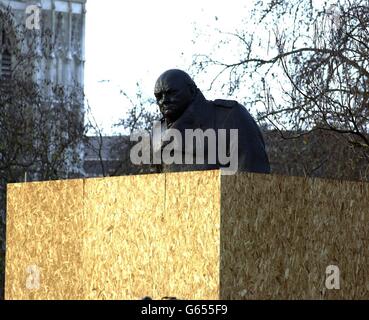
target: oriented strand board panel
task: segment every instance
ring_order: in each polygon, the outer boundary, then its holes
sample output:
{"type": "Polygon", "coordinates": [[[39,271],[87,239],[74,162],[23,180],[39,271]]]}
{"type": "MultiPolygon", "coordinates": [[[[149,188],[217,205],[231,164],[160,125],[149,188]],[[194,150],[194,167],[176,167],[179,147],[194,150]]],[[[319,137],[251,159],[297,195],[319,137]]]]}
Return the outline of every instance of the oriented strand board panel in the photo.
{"type": "Polygon", "coordinates": [[[138,299],[148,295],[156,299],[172,295],[182,299],[331,299],[369,299],[369,225],[369,184],[253,174],[242,174],[234,176],[220,176],[220,171],[207,171],[95,179],[8,185],[6,280],[6,299],[138,299]],[[334,264],[340,268],[340,290],[327,290],[325,286],[326,267],[334,264]],[[34,279],[37,270],[40,278],[34,279]]]}
{"type": "Polygon", "coordinates": [[[220,196],[219,173],[214,172],[122,177],[116,178],[87,180],[85,186],[85,213],[87,233],[84,238],[84,260],[86,272],[90,277],[86,298],[91,299],[140,299],[146,295],[158,299],[168,296],[174,296],[182,299],[201,298],[219,298],[219,224],[220,196]]]}
{"type": "Polygon", "coordinates": [[[158,299],[173,295],[182,299],[201,298],[217,299],[219,295],[220,177],[216,171],[176,174],[129,176],[125,177],[33,183],[9,185],[8,194],[8,211],[6,285],[6,299],[140,299],[146,295],[158,299]]]}
{"type": "Polygon", "coordinates": [[[236,176],[222,176],[221,210],[222,214],[221,257],[220,286],[222,299],[369,299],[369,183],[335,181],[267,175],[240,174],[236,176]],[[337,265],[340,271],[340,290],[327,290],[325,285],[326,277],[326,268],[330,265],[337,265]]]}
{"type": "Polygon", "coordinates": [[[83,180],[78,180],[40,183],[18,184],[8,185],[6,276],[6,286],[5,299],[77,299],[83,292],[83,262],[81,254],[84,224],[82,220],[83,206],[83,180]]]}
{"type": "Polygon", "coordinates": [[[161,248],[158,262],[164,264],[163,271],[163,280],[167,285],[161,296],[174,296],[180,299],[219,299],[219,293],[220,215],[220,178],[219,171],[206,171],[202,172],[176,173],[166,174],[166,211],[163,223],[164,234],[160,240],[161,248]]]}
{"type": "Polygon", "coordinates": [[[164,218],[165,175],[143,175],[112,178],[86,180],[85,187],[85,221],[86,233],[83,238],[84,252],[84,267],[87,278],[87,290],[84,299],[139,299],[148,295],[158,295],[165,285],[162,280],[162,267],[157,258],[162,249],[160,243],[163,231],[162,222],[164,218]]]}

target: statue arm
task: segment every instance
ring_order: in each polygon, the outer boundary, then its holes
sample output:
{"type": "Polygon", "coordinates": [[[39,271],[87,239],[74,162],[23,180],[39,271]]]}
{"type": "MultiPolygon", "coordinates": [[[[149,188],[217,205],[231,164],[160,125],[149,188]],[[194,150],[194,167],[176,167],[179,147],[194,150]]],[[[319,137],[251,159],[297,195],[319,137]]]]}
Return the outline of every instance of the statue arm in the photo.
{"type": "Polygon", "coordinates": [[[229,128],[238,128],[238,171],[241,172],[270,173],[270,165],[263,137],[258,125],[252,117],[242,105],[240,108],[233,108],[232,113],[234,114],[230,118],[231,123],[227,124],[229,128]]]}

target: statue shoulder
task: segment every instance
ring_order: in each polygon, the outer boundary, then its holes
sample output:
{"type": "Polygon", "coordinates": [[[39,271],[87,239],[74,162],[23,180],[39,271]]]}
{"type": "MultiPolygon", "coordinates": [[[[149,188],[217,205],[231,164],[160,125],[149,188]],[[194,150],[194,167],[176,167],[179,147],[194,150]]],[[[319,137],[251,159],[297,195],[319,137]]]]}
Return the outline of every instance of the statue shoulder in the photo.
{"type": "Polygon", "coordinates": [[[217,107],[232,108],[236,107],[238,104],[238,102],[233,100],[232,100],[216,99],[218,100],[214,100],[213,102],[217,107]]]}

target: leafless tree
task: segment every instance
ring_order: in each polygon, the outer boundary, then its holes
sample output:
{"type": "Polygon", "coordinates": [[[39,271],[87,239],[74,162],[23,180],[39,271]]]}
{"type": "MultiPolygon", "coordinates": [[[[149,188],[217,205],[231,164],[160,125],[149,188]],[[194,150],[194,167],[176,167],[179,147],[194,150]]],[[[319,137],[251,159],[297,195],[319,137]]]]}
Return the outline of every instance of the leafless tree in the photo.
{"type": "Polygon", "coordinates": [[[144,94],[142,89],[139,83],[136,83],[136,92],[134,98],[130,97],[124,90],[121,90],[121,94],[125,99],[128,106],[128,110],[126,116],[118,122],[115,126],[118,127],[122,127],[127,130],[130,134],[137,130],[142,130],[151,131],[152,127],[154,121],[159,119],[160,115],[156,106],[156,100],[152,97],[148,97],[144,94]],[[155,104],[155,109],[151,108],[155,104]]]}
{"type": "Polygon", "coordinates": [[[91,111],[88,111],[87,122],[89,127],[90,137],[86,139],[86,145],[94,154],[99,163],[99,170],[103,176],[110,176],[138,174],[158,172],[159,168],[147,165],[138,166],[131,163],[130,158],[130,150],[135,142],[130,140],[130,136],[135,132],[142,131],[147,133],[151,131],[154,120],[159,120],[160,116],[157,106],[154,106],[155,100],[145,95],[139,83],[137,83],[134,98],[122,89],[120,93],[124,99],[124,105],[127,110],[125,116],[114,125],[115,130],[117,127],[123,134],[112,136],[105,136],[94,117],[91,111]]]}
{"type": "MultiPolygon", "coordinates": [[[[245,28],[231,32],[220,31],[223,37],[218,50],[214,50],[211,54],[201,54],[194,57],[193,68],[198,72],[209,70],[215,71],[211,87],[220,84],[230,96],[236,92],[244,93],[244,103],[257,114],[259,121],[269,123],[285,138],[299,138],[316,131],[328,131],[341,136],[339,143],[346,145],[355,156],[361,157],[369,165],[369,20],[369,0],[328,1],[319,6],[308,0],[271,0],[269,1],[256,1],[251,15],[244,24],[245,28]],[[227,50],[237,52],[233,61],[226,61],[221,57],[222,46],[227,46],[227,50]]],[[[330,150],[334,152],[334,145],[330,150]]],[[[327,160],[321,158],[322,163],[327,160]]]]}

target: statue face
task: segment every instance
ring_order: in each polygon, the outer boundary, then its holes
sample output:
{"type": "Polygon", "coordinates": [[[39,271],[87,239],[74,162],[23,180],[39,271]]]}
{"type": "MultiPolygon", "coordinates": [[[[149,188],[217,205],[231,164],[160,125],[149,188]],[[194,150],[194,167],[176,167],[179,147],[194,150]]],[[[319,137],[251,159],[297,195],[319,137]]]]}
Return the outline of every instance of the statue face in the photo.
{"type": "Polygon", "coordinates": [[[155,96],[159,107],[162,114],[168,121],[172,123],[178,119],[188,107],[192,101],[194,95],[193,91],[188,83],[187,79],[180,73],[176,72],[167,72],[162,75],[157,81],[155,87],[155,96]]]}

